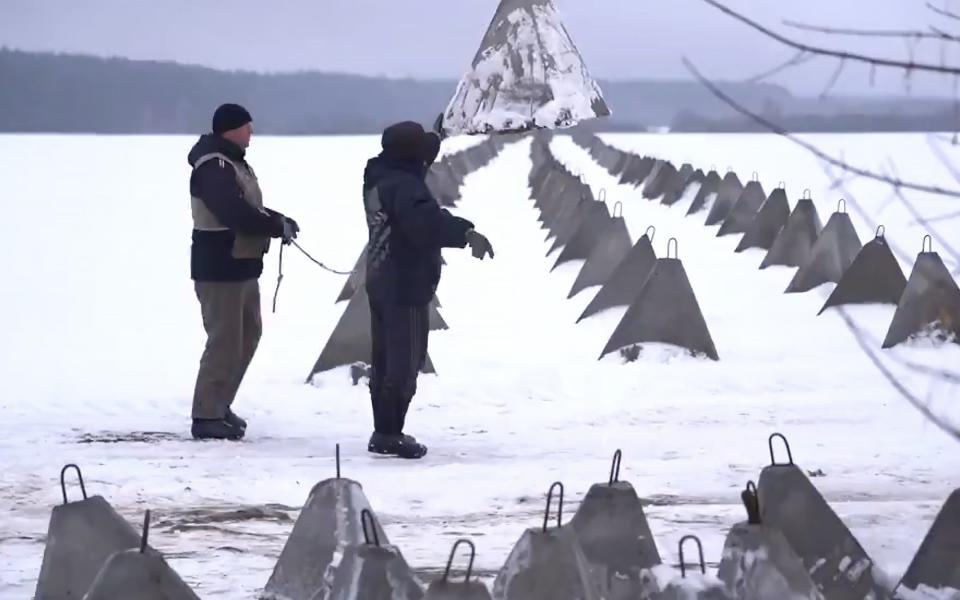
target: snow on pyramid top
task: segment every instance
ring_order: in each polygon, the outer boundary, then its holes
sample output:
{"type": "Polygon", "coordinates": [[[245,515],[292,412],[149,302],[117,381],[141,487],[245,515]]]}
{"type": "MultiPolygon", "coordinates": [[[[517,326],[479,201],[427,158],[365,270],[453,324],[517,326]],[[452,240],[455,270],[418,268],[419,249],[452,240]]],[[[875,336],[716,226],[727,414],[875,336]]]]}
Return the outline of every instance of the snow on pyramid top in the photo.
{"type": "Polygon", "coordinates": [[[472,68],[461,81],[444,114],[443,126],[447,135],[488,133],[492,131],[520,131],[535,128],[557,128],[573,126],[582,120],[611,114],[598,87],[589,74],[577,49],[562,23],[552,0],[502,0],[472,63],[472,68]]]}

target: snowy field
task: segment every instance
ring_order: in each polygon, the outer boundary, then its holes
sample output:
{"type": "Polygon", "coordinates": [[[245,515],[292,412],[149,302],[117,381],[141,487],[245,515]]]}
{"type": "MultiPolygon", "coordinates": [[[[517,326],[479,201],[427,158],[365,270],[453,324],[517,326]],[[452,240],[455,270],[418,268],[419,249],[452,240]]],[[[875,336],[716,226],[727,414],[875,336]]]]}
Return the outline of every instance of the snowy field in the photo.
{"type": "MultiPolygon", "coordinates": [[[[691,195],[671,209],[643,199],[639,190],[618,184],[567,137],[553,141],[554,153],[612,203],[620,201],[634,240],[651,224],[658,228],[653,247],[663,256],[669,236],[679,238],[679,251],[720,355],[719,363],[658,351],[625,366],[614,356],[596,360],[624,310],[611,310],[574,325],[596,288],[565,300],[579,265],[570,263],[554,271],[527,187],[530,141],[510,145],[489,167],[470,176],[457,212],[473,220],[495,245],[496,259],[476,262],[466,251],[445,251],[448,265],[439,293],[449,330],[433,334],[430,351],[439,376],[423,377],[407,428],[431,447],[425,460],[412,462],[372,457],[364,451],[372,425],[366,388],[352,386],[345,369],[327,373],[312,387],[303,382],[346,304],[333,304],[344,278],[321,271],[295,252],[287,252],[277,314],[269,312],[278,262],[272,251],[262,281],[265,335],[235,406],[251,423],[241,443],[199,443],[188,439],[191,393],[204,338],[189,272],[190,215],[187,190],[189,137],[0,136],[1,236],[8,251],[0,307],[4,320],[0,361],[0,599],[30,598],[38,575],[50,509],[60,501],[58,470],[69,461],[83,467],[89,493],[103,495],[132,523],[154,510],[151,541],[204,599],[253,598],[266,582],[311,485],[334,474],[334,444],[342,444],[344,476],[360,481],[392,541],[426,580],[442,569],[453,540],[469,535],[478,545],[477,571],[490,578],[525,528],[541,522],[545,491],[555,479],[566,484],[565,520],[592,483],[605,480],[614,449],[623,449],[623,474],[650,503],[647,512],[662,556],[675,563],[678,538],[691,532],[702,538],[709,563],[717,563],[727,528],[744,518],[738,492],[768,461],[766,437],[777,430],[789,437],[798,465],[825,474],[813,480],[882,568],[896,578],[904,571],[941,504],[960,481],[958,443],[926,420],[886,382],[833,311],[816,316],[832,286],[797,295],[782,295],[794,271],[782,267],[758,271],[762,251],[732,252],[740,236],[717,238],[704,213],[684,218],[691,195]]],[[[843,193],[862,242],[882,223],[907,275],[926,231],[951,270],[959,267],[944,245],[960,246],[960,218],[921,226],[884,185],[858,180],[837,191],[817,160],[782,139],[760,135],[605,135],[617,147],[703,167],[734,168],[746,182],[755,170],[767,191],[784,180],[792,205],[810,187],[824,223],[843,193]]],[[[249,156],[262,181],[267,204],[298,219],[303,247],[334,268],[350,269],[366,238],[359,188],[364,160],[378,150],[377,137],[255,139],[249,156]]],[[[817,144],[861,166],[882,170],[894,164],[902,177],[960,187],[936,159],[925,135],[810,136],[817,144]]],[[[960,389],[899,370],[914,393],[960,424],[960,389]]],[[[849,311],[879,347],[894,308],[864,307],[849,311]]],[[[884,353],[938,366],[960,366],[960,346],[884,353]]],[[[907,195],[927,218],[957,212],[958,201],[907,195]]]]}

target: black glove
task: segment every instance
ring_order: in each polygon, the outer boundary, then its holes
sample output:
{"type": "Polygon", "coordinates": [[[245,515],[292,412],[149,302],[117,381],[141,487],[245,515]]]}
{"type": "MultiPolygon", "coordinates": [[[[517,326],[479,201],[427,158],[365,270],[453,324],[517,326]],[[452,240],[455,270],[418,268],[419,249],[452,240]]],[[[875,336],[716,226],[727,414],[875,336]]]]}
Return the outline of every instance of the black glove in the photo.
{"type": "Polygon", "coordinates": [[[282,236],[284,244],[289,244],[292,240],[297,238],[299,230],[299,226],[294,219],[283,216],[283,234],[282,236]]]}
{"type": "Polygon", "coordinates": [[[465,238],[467,243],[470,247],[474,257],[483,260],[488,253],[492,259],[494,256],[494,252],[491,244],[485,236],[472,229],[466,233],[465,238]]]}

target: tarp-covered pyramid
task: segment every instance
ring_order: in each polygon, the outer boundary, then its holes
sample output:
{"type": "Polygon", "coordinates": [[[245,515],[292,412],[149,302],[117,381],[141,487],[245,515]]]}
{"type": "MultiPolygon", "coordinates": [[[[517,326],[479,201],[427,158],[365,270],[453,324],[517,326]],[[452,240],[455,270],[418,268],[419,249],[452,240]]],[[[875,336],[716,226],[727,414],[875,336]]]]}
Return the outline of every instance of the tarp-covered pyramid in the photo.
{"type": "Polygon", "coordinates": [[[583,120],[611,114],[599,88],[590,75],[551,0],[502,0],[473,60],[471,69],[462,79],[444,114],[442,127],[448,135],[488,133],[494,131],[520,131],[535,128],[553,128],[570,127],[583,120]]]}

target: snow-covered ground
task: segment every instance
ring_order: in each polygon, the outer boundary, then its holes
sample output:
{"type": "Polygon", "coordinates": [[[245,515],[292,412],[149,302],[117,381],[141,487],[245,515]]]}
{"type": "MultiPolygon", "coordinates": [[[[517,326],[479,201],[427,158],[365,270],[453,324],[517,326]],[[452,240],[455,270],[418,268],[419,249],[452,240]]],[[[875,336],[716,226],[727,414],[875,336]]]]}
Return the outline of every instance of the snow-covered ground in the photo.
{"type": "MultiPolygon", "coordinates": [[[[685,203],[669,208],[642,199],[639,190],[619,185],[566,137],[553,142],[557,156],[622,207],[634,239],[649,225],[656,225],[655,250],[663,255],[668,237],[678,237],[680,253],[722,360],[715,362],[657,353],[632,364],[596,359],[624,310],[617,308],[574,325],[594,290],[565,299],[579,267],[568,263],[554,272],[527,188],[529,141],[510,145],[489,167],[469,177],[458,212],[472,219],[494,244],[496,259],[476,262],[464,251],[450,251],[439,295],[449,328],[430,339],[438,377],[423,377],[408,428],[431,447],[424,461],[408,462],[372,457],[364,451],[371,424],[367,394],[341,370],[322,375],[315,387],[302,383],[346,304],[333,304],[344,279],[321,270],[289,251],[277,314],[270,314],[277,254],[271,253],[262,282],[265,334],[235,408],[251,422],[242,443],[195,443],[188,438],[190,397],[204,335],[188,272],[189,228],[186,157],[192,138],[5,136],[0,138],[3,189],[0,235],[8,249],[0,311],[5,316],[0,363],[0,598],[29,598],[39,569],[50,508],[60,501],[58,470],[67,461],[81,464],[91,493],[102,494],[134,523],[148,507],[155,512],[151,540],[204,598],[253,598],[264,585],[311,485],[332,475],[334,444],[342,444],[344,475],[361,481],[391,540],[426,578],[442,568],[453,540],[468,535],[478,544],[477,570],[494,574],[523,530],[540,522],[546,490],[555,479],[566,483],[568,517],[591,483],[606,479],[613,450],[623,449],[623,474],[651,504],[647,510],[662,555],[674,562],[679,537],[692,532],[703,539],[708,561],[717,562],[726,530],[743,516],[738,491],[769,462],[765,439],[776,430],[788,435],[798,464],[825,474],[813,480],[880,565],[896,577],[905,569],[939,507],[960,481],[956,442],[927,421],[882,378],[833,311],[816,316],[830,286],[805,294],[784,296],[791,269],[757,270],[762,252],[732,253],[739,236],[717,238],[702,214],[685,219],[685,203]]],[[[376,137],[353,138],[256,138],[250,155],[271,206],[298,218],[304,247],[334,268],[350,268],[364,243],[365,231],[359,196],[363,160],[378,150],[376,137]]],[[[839,198],[815,158],[771,136],[637,135],[604,137],[619,147],[722,170],[730,164],[745,180],[756,170],[767,189],[784,179],[792,202],[810,187],[824,222],[839,198]]],[[[919,135],[811,136],[814,141],[860,165],[883,169],[889,155],[902,176],[956,186],[919,135]]],[[[883,185],[857,180],[848,201],[885,225],[907,272],[925,231],[883,185]]],[[[908,373],[910,389],[945,413],[960,391],[908,373]]],[[[892,307],[865,307],[850,312],[879,345],[893,311],[892,307]]],[[[952,269],[958,266],[942,245],[960,246],[960,220],[936,221],[934,246],[952,269]]],[[[960,366],[960,347],[899,351],[916,362],[960,366]]],[[[956,212],[956,201],[910,195],[925,216],[956,212]]],[[[854,223],[865,242],[875,229],[851,206],[854,223]]]]}

